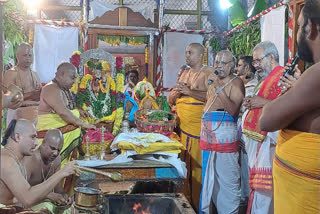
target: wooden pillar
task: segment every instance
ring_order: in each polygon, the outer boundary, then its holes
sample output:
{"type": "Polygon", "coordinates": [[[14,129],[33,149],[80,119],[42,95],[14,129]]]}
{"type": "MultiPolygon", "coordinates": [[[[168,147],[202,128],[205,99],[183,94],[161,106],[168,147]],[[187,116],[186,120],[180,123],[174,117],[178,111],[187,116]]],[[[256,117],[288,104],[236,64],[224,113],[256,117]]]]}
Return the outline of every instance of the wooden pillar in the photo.
{"type": "Polygon", "coordinates": [[[119,8],[119,26],[127,26],[127,9],[126,7],[123,7],[119,8]]]}

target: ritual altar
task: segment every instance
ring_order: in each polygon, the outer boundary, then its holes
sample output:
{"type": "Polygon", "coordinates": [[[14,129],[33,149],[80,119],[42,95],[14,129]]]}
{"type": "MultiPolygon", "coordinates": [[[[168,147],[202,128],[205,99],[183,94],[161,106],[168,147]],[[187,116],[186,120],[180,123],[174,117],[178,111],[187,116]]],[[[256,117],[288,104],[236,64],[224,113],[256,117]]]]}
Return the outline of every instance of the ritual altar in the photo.
{"type": "Polygon", "coordinates": [[[185,196],[186,185],[185,178],[187,173],[185,163],[180,160],[178,155],[184,148],[177,136],[173,131],[176,121],[176,116],[172,113],[165,97],[154,90],[155,76],[155,41],[159,33],[157,25],[129,8],[121,6],[100,16],[89,22],[87,26],[88,40],[88,50],[80,54],[77,66],[79,73],[78,86],[75,93],[77,106],[81,114],[81,118],[88,122],[96,125],[97,130],[84,130],[84,135],[81,147],[81,155],[78,161],[81,172],[75,183],[75,193],[81,187],[86,191],[100,195],[96,205],[92,207],[79,204],[75,201],[75,209],[80,213],[115,213],[120,213],[119,206],[122,213],[155,213],[151,210],[163,209],[167,211],[162,213],[194,213],[185,196]],[[138,82],[132,82],[127,76],[131,70],[136,70],[138,74],[138,82]],[[124,90],[124,84],[131,85],[130,94],[124,90]]]}

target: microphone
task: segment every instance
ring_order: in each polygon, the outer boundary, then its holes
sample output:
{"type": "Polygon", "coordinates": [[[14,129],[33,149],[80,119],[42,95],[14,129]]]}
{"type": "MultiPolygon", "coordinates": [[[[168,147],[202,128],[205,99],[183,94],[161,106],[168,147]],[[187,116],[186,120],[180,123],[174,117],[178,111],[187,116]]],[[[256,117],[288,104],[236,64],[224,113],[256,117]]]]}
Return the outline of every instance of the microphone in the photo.
{"type": "Polygon", "coordinates": [[[283,75],[284,78],[286,74],[291,75],[293,75],[293,71],[295,67],[295,66],[297,63],[299,59],[299,55],[297,53],[295,57],[292,61],[291,64],[291,65],[288,69],[287,71],[286,69],[286,71],[283,75]]]}
{"type": "MultiPolygon", "coordinates": [[[[284,77],[288,74],[289,75],[293,75],[293,71],[299,59],[299,57],[298,52],[292,61],[291,64],[291,65],[284,73],[282,77],[284,77]]],[[[278,84],[279,88],[281,85],[280,81],[278,84]]]]}
{"type": "MultiPolygon", "coordinates": [[[[214,72],[215,75],[219,75],[220,72],[221,71],[216,69],[214,72]]],[[[208,82],[209,87],[213,82],[214,81],[209,79],[208,82]]]]}

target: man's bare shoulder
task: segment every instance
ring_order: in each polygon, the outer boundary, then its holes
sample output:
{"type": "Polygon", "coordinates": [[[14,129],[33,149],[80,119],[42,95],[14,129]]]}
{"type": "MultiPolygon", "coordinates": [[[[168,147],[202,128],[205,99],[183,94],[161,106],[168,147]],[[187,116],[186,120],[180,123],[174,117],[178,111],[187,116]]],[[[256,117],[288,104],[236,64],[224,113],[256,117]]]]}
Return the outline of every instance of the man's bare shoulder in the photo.
{"type": "Polygon", "coordinates": [[[42,89],[42,93],[40,94],[44,93],[44,94],[56,92],[60,91],[59,86],[58,88],[56,84],[53,84],[53,82],[49,82],[51,83],[47,83],[42,89]]]}
{"type": "Polygon", "coordinates": [[[37,72],[33,70],[30,71],[37,76],[39,76],[37,72]]]}
{"type": "Polygon", "coordinates": [[[232,84],[236,86],[243,87],[244,87],[244,84],[241,78],[236,78],[234,79],[232,84]]]}
{"type": "Polygon", "coordinates": [[[210,66],[207,66],[203,67],[203,68],[202,72],[206,74],[212,74],[210,73],[214,72],[214,68],[210,66]]]}
{"type": "Polygon", "coordinates": [[[233,93],[240,98],[241,97],[243,98],[245,94],[245,89],[243,81],[242,82],[241,78],[235,78],[231,83],[232,91],[236,93],[233,93]]]}
{"type": "Polygon", "coordinates": [[[61,156],[60,155],[53,161],[53,165],[54,169],[60,168],[61,164],[61,156]]]}
{"type": "Polygon", "coordinates": [[[320,78],[320,62],[318,63],[317,63],[308,68],[303,74],[299,80],[304,81],[306,79],[311,79],[316,78],[317,80],[315,81],[318,81],[318,78],[320,78]]]}
{"type": "Polygon", "coordinates": [[[318,64],[315,64],[306,70],[298,80],[295,86],[290,90],[295,91],[299,91],[309,92],[313,94],[316,93],[315,89],[319,89],[320,87],[319,80],[320,82],[320,63],[316,63],[318,64]]]}
{"type": "Polygon", "coordinates": [[[15,170],[17,170],[17,164],[15,160],[9,155],[7,154],[1,153],[1,173],[0,177],[2,177],[8,173],[10,173],[14,171],[15,170]]]}
{"type": "Polygon", "coordinates": [[[8,70],[4,73],[4,77],[11,77],[12,78],[17,76],[18,72],[14,67],[8,70]]]}
{"type": "Polygon", "coordinates": [[[32,167],[36,165],[39,161],[35,153],[31,156],[25,156],[23,159],[23,163],[24,163],[26,167],[32,167]]]}

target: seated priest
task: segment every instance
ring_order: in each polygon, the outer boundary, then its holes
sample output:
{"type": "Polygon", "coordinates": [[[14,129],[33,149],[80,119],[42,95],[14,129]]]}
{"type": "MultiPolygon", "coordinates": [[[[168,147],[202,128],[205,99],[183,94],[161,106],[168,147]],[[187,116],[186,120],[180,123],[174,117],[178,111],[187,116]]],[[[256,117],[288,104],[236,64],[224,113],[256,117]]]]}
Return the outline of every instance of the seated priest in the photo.
{"type": "MultiPolygon", "coordinates": [[[[37,185],[47,180],[56,172],[60,170],[61,161],[60,152],[63,146],[64,141],[62,132],[58,129],[50,129],[45,136],[43,141],[39,148],[34,152],[32,156],[24,157],[23,162],[26,168],[27,174],[27,179],[30,185],[33,186],[37,185]]],[[[45,202],[35,206],[32,209],[37,211],[44,207],[53,212],[56,205],[66,205],[70,201],[68,196],[65,192],[62,186],[62,181],[54,188],[55,189],[46,196],[52,202],[45,202]]]]}
{"type": "MultiPolygon", "coordinates": [[[[95,129],[94,125],[85,122],[79,118],[79,111],[75,108],[75,104],[70,89],[74,83],[77,75],[75,67],[71,63],[63,62],[58,66],[55,78],[43,87],[41,92],[39,110],[39,114],[37,128],[38,141],[41,143],[49,129],[55,128],[60,130],[63,134],[64,140],[63,146],[60,152],[62,167],[67,162],[73,159],[77,158],[78,153],[77,149],[83,140],[80,137],[81,131],[81,127],[85,129],[95,129]]],[[[65,189],[69,189],[68,183],[66,180],[65,185],[65,189]]]]}
{"type": "Polygon", "coordinates": [[[62,179],[76,172],[77,171],[76,162],[70,162],[65,165],[64,168],[56,172],[46,180],[34,186],[30,185],[27,180],[27,170],[22,162],[23,158],[27,156],[32,156],[33,152],[37,145],[37,134],[36,129],[32,121],[20,119],[21,120],[12,120],[5,132],[2,142],[4,148],[1,152],[0,159],[1,157],[0,186],[0,204],[7,206],[10,205],[19,205],[25,208],[31,207],[45,199],[50,192],[55,188],[62,179]]]}

